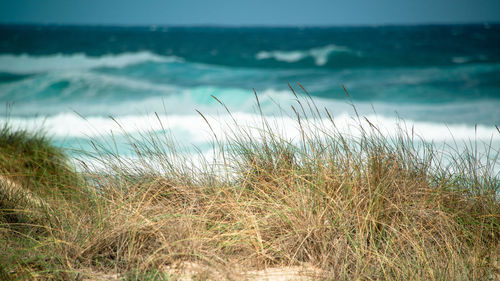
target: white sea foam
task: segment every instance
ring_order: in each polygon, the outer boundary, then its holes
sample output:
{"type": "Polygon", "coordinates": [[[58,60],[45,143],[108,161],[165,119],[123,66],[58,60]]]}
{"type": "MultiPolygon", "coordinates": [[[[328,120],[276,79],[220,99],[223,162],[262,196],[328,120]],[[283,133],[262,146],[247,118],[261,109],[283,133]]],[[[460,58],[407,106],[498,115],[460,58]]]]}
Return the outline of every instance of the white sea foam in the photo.
{"type": "Polygon", "coordinates": [[[308,57],[312,57],[315,61],[316,65],[321,66],[325,65],[328,61],[330,54],[335,53],[350,52],[351,50],[346,47],[331,44],[323,47],[314,48],[307,50],[281,51],[277,50],[273,51],[261,51],[254,56],[259,60],[270,59],[274,59],[280,61],[291,63],[299,61],[304,59],[308,57]]]}
{"type": "Polygon", "coordinates": [[[95,57],[90,56],[80,53],[68,55],[66,54],[60,54],[41,56],[26,55],[26,54],[19,55],[5,54],[0,56],[0,72],[5,72],[17,74],[26,74],[55,71],[62,71],[82,69],[90,69],[103,67],[118,68],[122,68],[131,65],[149,62],[167,62],[180,61],[181,59],[176,57],[160,56],[147,51],[134,53],[111,54],[95,57]]]}
{"type": "MultiPolygon", "coordinates": [[[[130,158],[137,157],[131,149],[131,143],[144,141],[144,146],[149,142],[140,135],[149,132],[156,132],[157,141],[161,141],[165,138],[167,148],[171,140],[181,144],[180,150],[184,151],[186,159],[191,159],[194,164],[203,162],[195,160],[192,156],[202,156],[211,163],[221,162],[220,155],[213,148],[215,134],[219,141],[230,140],[233,133],[240,136],[252,136],[254,140],[259,141],[263,124],[259,114],[236,112],[231,116],[227,114],[217,115],[204,115],[206,119],[198,115],[157,115],[152,114],[121,116],[115,118],[96,116],[83,118],[73,113],[64,113],[49,117],[27,118],[10,118],[9,123],[13,128],[24,128],[32,130],[43,128],[56,142],[67,148],[92,152],[93,148],[88,141],[92,139],[117,153],[121,157],[130,158]],[[131,137],[137,139],[132,142],[131,137]]],[[[436,148],[445,152],[459,152],[466,147],[467,143],[478,144],[478,153],[482,158],[491,149],[494,156],[500,146],[500,136],[494,127],[483,126],[449,125],[439,123],[407,121],[402,122],[390,117],[371,115],[366,116],[370,123],[363,118],[359,122],[347,112],[334,116],[335,127],[329,119],[311,120],[301,118],[301,126],[292,116],[266,116],[266,129],[270,128],[273,134],[300,146],[301,134],[300,127],[314,129],[320,127],[320,137],[322,132],[340,133],[346,138],[361,136],[360,125],[369,133],[377,131],[371,129],[371,124],[377,126],[382,134],[388,137],[393,137],[400,133],[416,136],[417,143],[421,140],[437,144],[436,148]]],[[[95,169],[103,168],[102,162],[96,161],[95,169]]],[[[0,118],[0,125],[7,120],[0,118]]],[[[153,168],[155,159],[151,159],[153,168]]]]}
{"type": "MultiPolygon", "coordinates": [[[[211,130],[221,137],[230,131],[237,131],[241,128],[249,128],[253,135],[258,136],[262,124],[259,114],[236,112],[231,116],[227,114],[215,115],[205,115],[212,128],[209,128],[204,118],[197,114],[177,115],[152,114],[120,116],[114,118],[97,116],[83,118],[74,113],[62,113],[51,117],[19,118],[11,117],[8,122],[15,128],[26,128],[32,130],[43,128],[51,135],[57,138],[74,137],[80,138],[97,137],[110,134],[117,135],[132,134],[150,131],[170,130],[180,134],[179,138],[186,138],[195,143],[201,143],[211,140],[211,130]],[[238,124],[234,124],[233,117],[238,124]]],[[[396,118],[372,115],[365,116],[371,123],[378,127],[383,134],[389,136],[394,136],[402,130],[413,133],[427,141],[443,142],[448,141],[463,141],[476,140],[485,142],[492,141],[500,144],[500,137],[496,128],[482,125],[473,126],[461,124],[446,124],[406,120],[402,122],[396,118]]],[[[275,124],[276,133],[288,139],[296,139],[300,137],[299,125],[296,119],[291,116],[283,115],[265,117],[269,124],[275,124]]],[[[341,133],[354,136],[359,135],[359,123],[350,115],[345,112],[334,117],[335,126],[341,133]]],[[[327,129],[335,129],[328,118],[312,121],[302,120],[315,128],[320,123],[327,129]]],[[[361,124],[369,129],[369,124],[362,118],[361,124]]],[[[7,121],[4,119],[0,119],[0,124],[7,121]]]]}

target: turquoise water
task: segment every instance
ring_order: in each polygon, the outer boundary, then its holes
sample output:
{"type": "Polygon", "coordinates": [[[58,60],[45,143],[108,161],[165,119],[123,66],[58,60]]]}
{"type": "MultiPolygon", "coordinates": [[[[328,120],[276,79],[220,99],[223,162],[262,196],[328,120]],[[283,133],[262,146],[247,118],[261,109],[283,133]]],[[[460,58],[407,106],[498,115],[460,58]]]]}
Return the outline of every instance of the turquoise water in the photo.
{"type": "MultiPolygon", "coordinates": [[[[297,81],[307,89],[319,108],[327,108],[339,124],[347,124],[354,112],[348,102],[353,101],[360,114],[393,132],[399,118],[405,119],[409,127],[413,126],[425,140],[436,141],[478,139],[500,147],[499,134],[494,125],[500,125],[500,25],[402,26],[309,28],[239,28],[191,27],[11,26],[3,25],[0,29],[0,104],[14,104],[0,118],[22,127],[43,127],[53,138],[55,143],[70,148],[89,148],[88,139],[112,133],[117,139],[148,130],[170,130],[183,144],[207,147],[209,129],[195,109],[212,118],[226,120],[225,111],[210,95],[222,100],[239,119],[250,124],[256,114],[254,89],[259,93],[264,115],[272,116],[280,113],[279,106],[288,111],[295,98],[288,87],[288,82],[300,93],[297,81]],[[123,125],[120,129],[108,116],[112,116],[123,125]],[[156,119],[155,111],[160,116],[163,128],[156,119]],[[349,91],[350,98],[346,97],[342,85],[349,91]]],[[[284,120],[283,127],[293,129],[293,120],[284,120]]]]}

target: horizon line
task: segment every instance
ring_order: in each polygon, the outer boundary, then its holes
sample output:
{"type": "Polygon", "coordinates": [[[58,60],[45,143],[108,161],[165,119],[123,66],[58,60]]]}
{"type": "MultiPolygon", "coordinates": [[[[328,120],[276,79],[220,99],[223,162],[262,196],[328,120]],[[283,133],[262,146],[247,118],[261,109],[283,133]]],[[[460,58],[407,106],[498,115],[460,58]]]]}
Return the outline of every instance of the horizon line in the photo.
{"type": "Polygon", "coordinates": [[[405,23],[376,23],[370,24],[366,23],[352,24],[299,24],[295,25],[291,24],[207,24],[171,24],[167,23],[157,24],[142,24],[108,23],[64,23],[48,22],[44,23],[36,22],[4,22],[0,21],[0,25],[9,26],[54,26],[77,27],[115,27],[128,28],[132,27],[157,28],[324,28],[357,27],[375,27],[418,26],[446,26],[477,25],[482,25],[486,26],[491,25],[500,25],[500,21],[488,21],[466,22],[439,22],[405,23]]]}

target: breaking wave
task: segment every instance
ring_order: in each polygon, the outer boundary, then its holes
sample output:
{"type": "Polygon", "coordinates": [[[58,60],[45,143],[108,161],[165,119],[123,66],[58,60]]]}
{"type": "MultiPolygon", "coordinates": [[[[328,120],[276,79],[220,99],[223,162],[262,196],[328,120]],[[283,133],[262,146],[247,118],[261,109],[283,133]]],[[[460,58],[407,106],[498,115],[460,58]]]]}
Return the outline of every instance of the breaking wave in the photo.
{"type": "Polygon", "coordinates": [[[279,61],[290,63],[296,62],[304,59],[309,57],[313,58],[317,66],[321,66],[325,65],[328,61],[329,57],[332,53],[341,53],[352,52],[349,48],[341,46],[331,44],[323,47],[314,48],[307,50],[281,51],[277,50],[273,51],[261,51],[255,55],[256,59],[258,60],[273,59],[279,61]]]}
{"type": "Polygon", "coordinates": [[[58,71],[101,68],[105,67],[110,68],[122,68],[133,65],[150,62],[156,63],[167,62],[182,61],[182,59],[175,57],[161,56],[146,51],[134,53],[124,53],[115,55],[111,54],[97,57],[93,57],[82,53],[68,55],[66,54],[59,54],[43,56],[37,56],[24,54],[20,55],[5,54],[0,56],[0,72],[16,74],[28,74],[58,71]]]}
{"type": "MultiPolygon", "coordinates": [[[[259,133],[257,128],[262,126],[260,115],[251,113],[237,112],[230,115],[224,114],[215,116],[211,115],[205,116],[211,125],[211,129],[207,126],[205,119],[196,113],[179,115],[152,114],[117,116],[113,118],[100,116],[91,116],[84,118],[75,113],[68,112],[46,117],[22,118],[10,118],[8,122],[15,128],[35,129],[43,127],[49,134],[57,138],[72,137],[93,137],[106,135],[111,132],[115,135],[132,134],[151,131],[174,130],[181,134],[176,136],[184,139],[186,133],[190,140],[196,142],[210,141],[210,130],[214,130],[215,134],[224,135],[224,132],[238,131],[236,127],[227,131],[228,127],[235,126],[233,119],[238,121],[238,127],[251,128],[255,129],[256,137],[259,133]]],[[[485,142],[500,142],[500,136],[495,127],[482,125],[473,126],[462,124],[448,124],[407,120],[403,122],[397,118],[373,115],[367,115],[366,119],[372,124],[379,128],[384,135],[393,136],[402,131],[412,133],[427,141],[449,142],[454,141],[468,141],[473,139],[485,142]]],[[[265,116],[269,124],[276,124],[276,133],[291,139],[296,139],[300,138],[299,126],[295,117],[285,116],[265,116]]],[[[359,122],[364,126],[370,125],[365,121],[357,121],[347,113],[343,113],[334,117],[335,129],[348,135],[359,135],[359,122]]],[[[301,122],[310,122],[334,130],[334,126],[329,119],[304,120],[301,122]]],[[[0,124],[8,120],[0,119],[0,124]]]]}

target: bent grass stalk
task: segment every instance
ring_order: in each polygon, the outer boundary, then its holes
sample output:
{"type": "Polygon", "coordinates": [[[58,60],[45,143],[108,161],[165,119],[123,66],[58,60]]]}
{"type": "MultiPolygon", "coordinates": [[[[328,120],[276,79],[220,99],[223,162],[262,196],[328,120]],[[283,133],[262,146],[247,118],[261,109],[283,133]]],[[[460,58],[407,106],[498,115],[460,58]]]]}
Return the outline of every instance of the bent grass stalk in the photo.
{"type": "Polygon", "coordinates": [[[11,130],[6,124],[0,136],[2,144],[0,154],[1,180],[0,247],[7,250],[0,260],[0,275],[16,279],[85,279],[174,280],[190,269],[192,278],[238,280],[251,277],[249,269],[301,266],[305,275],[327,280],[384,279],[389,280],[493,280],[499,277],[500,227],[499,180],[494,168],[498,163],[498,152],[491,148],[485,159],[478,157],[475,145],[469,145],[467,151],[446,156],[402,127],[397,137],[386,137],[373,123],[356,113],[358,135],[347,135],[338,130],[330,111],[319,111],[310,95],[300,96],[290,87],[298,102],[291,110],[297,122],[298,139],[291,139],[279,134],[279,124],[269,122],[262,112],[257,94],[256,101],[260,116],[257,128],[240,125],[223,102],[214,97],[230,115],[232,124],[222,135],[216,135],[209,120],[201,113],[214,135],[214,155],[221,155],[222,163],[212,163],[202,156],[190,158],[167,133],[145,132],[138,137],[129,136],[130,147],[135,153],[135,161],[125,160],[102,144],[96,144],[91,157],[107,170],[95,170],[89,162],[78,172],[66,160],[65,151],[38,153],[53,149],[43,135],[11,130]],[[39,208],[26,193],[36,194],[51,207],[39,208]],[[23,165],[13,155],[22,155],[37,164],[23,165]],[[179,271],[175,265],[192,263],[201,266],[179,271]],[[15,196],[7,191],[13,186],[24,190],[15,196]],[[25,211],[36,207],[38,215],[25,211]],[[17,147],[30,147],[30,153],[17,147]],[[445,167],[443,157],[451,159],[445,167]],[[6,178],[16,185],[6,184],[6,178]]]}

